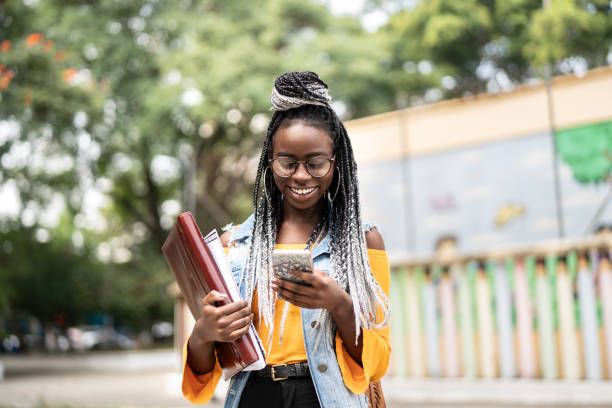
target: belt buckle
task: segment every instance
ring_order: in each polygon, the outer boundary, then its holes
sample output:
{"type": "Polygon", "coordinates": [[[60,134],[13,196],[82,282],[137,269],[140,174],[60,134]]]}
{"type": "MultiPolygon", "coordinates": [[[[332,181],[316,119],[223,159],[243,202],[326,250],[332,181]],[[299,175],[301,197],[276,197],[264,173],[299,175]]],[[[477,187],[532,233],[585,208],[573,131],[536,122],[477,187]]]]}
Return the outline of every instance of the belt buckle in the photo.
{"type": "Polygon", "coordinates": [[[273,381],[280,381],[288,379],[288,377],[276,377],[275,371],[275,367],[285,366],[288,364],[280,364],[272,366],[271,367],[271,376],[273,381]]]}

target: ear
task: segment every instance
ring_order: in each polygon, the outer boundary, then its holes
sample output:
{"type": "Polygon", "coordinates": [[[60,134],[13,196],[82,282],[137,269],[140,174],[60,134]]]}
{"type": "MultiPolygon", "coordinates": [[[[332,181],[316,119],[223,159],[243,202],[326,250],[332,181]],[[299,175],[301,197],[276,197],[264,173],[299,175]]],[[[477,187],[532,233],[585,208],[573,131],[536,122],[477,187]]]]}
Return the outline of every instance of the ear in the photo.
{"type": "Polygon", "coordinates": [[[384,242],[381,235],[377,229],[371,229],[365,233],[366,244],[368,249],[385,250],[384,242]]]}

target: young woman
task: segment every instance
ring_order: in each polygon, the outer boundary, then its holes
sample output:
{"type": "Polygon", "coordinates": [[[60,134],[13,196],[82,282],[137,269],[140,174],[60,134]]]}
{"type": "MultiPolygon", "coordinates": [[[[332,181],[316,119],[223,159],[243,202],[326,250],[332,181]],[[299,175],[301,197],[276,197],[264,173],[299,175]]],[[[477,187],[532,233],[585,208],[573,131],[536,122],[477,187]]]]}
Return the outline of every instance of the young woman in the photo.
{"type": "Polygon", "coordinates": [[[266,350],[266,368],[256,372],[243,371],[232,378],[226,400],[225,407],[367,407],[365,392],[370,382],[380,379],[386,372],[389,360],[389,267],[382,238],[377,230],[361,222],[356,166],[350,142],[344,126],[330,106],[327,86],[314,72],[292,72],[280,76],[275,82],[271,100],[274,111],[263,146],[253,194],[255,212],[241,225],[231,228],[222,235],[234,277],[245,300],[220,307],[213,304],[222,298],[213,291],[202,300],[202,316],[196,323],[184,350],[183,394],[194,403],[205,403],[211,398],[222,372],[214,353],[214,341],[233,341],[246,333],[253,322],[266,350]],[[314,273],[291,271],[294,275],[308,282],[310,286],[275,278],[272,272],[272,252],[274,248],[310,249],[314,262],[314,273]]]}

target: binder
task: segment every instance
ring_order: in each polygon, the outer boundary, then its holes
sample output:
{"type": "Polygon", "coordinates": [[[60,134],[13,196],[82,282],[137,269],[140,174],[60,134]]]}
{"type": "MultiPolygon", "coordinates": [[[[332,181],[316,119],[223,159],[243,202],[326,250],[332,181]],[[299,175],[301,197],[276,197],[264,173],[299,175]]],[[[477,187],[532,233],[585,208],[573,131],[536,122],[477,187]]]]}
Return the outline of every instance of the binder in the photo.
{"type": "MultiPolygon", "coordinates": [[[[162,247],[162,251],[186,302],[196,321],[201,316],[201,299],[213,289],[228,296],[222,301],[217,302],[217,307],[241,300],[240,294],[234,280],[217,232],[213,229],[204,239],[190,211],[179,215],[175,224],[162,247]]],[[[215,349],[218,360],[223,370],[225,380],[243,370],[257,370],[265,367],[265,360],[263,349],[258,336],[251,323],[250,331],[239,339],[233,342],[215,342],[215,349]]]]}

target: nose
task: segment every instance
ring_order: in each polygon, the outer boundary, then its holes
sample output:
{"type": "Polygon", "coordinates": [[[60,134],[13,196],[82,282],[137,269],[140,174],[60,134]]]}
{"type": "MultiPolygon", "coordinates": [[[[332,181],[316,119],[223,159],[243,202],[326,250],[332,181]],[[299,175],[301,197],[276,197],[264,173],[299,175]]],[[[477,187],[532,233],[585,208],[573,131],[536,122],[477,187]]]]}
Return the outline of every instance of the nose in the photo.
{"type": "Polygon", "coordinates": [[[309,179],[312,177],[308,172],[306,168],[306,164],[303,162],[298,162],[298,166],[295,171],[292,177],[294,179],[298,181],[304,181],[309,179]]]}

